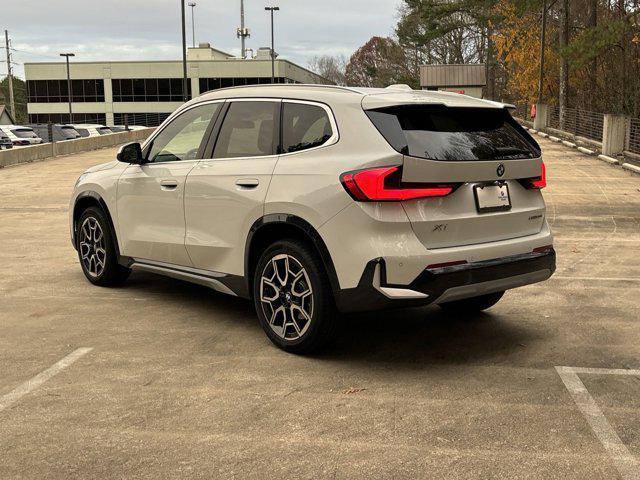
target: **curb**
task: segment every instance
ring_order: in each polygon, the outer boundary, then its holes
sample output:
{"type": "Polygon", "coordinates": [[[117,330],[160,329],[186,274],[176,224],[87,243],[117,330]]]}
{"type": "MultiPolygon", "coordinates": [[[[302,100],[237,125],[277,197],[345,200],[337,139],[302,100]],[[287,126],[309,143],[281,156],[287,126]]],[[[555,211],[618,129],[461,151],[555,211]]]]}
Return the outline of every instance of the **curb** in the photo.
{"type": "Polygon", "coordinates": [[[576,144],[575,143],[563,140],[562,139],[562,144],[571,148],[576,148],[576,144]]]}
{"type": "Polygon", "coordinates": [[[596,153],[592,150],[588,149],[584,147],[579,146],[578,148],[577,146],[577,150],[585,154],[589,155],[593,155],[596,153]]]}
{"type": "Polygon", "coordinates": [[[629,163],[623,163],[621,167],[625,169],[631,171],[635,173],[640,174],[640,167],[629,163]]]}
{"type": "Polygon", "coordinates": [[[617,159],[610,157],[606,155],[601,154],[597,156],[599,159],[604,161],[610,164],[617,165],[619,164],[619,161],[617,159]]]}
{"type": "Polygon", "coordinates": [[[548,138],[553,141],[556,142],[561,142],[562,140],[558,137],[553,136],[549,135],[548,138]]]}

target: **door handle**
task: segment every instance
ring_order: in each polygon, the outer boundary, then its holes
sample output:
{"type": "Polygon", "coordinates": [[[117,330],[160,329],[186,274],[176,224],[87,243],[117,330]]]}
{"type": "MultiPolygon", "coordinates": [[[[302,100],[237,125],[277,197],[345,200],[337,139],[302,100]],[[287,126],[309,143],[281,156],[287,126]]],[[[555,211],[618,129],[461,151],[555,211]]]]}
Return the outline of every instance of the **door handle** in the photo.
{"type": "Polygon", "coordinates": [[[258,186],[259,184],[259,180],[255,178],[243,178],[236,180],[235,184],[240,187],[247,188],[254,188],[258,186]]]}
{"type": "Polygon", "coordinates": [[[177,188],[178,184],[177,180],[161,180],[160,185],[162,190],[173,190],[177,188]]]}

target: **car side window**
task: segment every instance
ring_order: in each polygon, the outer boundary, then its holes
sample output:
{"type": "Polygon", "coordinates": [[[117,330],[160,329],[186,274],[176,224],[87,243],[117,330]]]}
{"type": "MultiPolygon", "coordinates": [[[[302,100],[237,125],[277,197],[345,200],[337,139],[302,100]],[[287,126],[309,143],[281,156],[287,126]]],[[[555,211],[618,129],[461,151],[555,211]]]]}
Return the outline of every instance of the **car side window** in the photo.
{"type": "Polygon", "coordinates": [[[283,153],[295,152],[319,146],[323,144],[332,137],[333,133],[331,123],[328,115],[325,109],[320,106],[306,104],[285,102],[283,106],[282,131],[283,147],[283,153]]]}
{"type": "Polygon", "coordinates": [[[231,103],[222,124],[214,150],[213,158],[230,158],[263,156],[275,154],[275,146],[274,137],[277,114],[280,102],[264,101],[236,101],[231,103]]]}
{"type": "Polygon", "coordinates": [[[175,118],[154,138],[147,158],[149,162],[157,163],[171,161],[189,160],[196,159],[199,148],[210,123],[221,107],[221,103],[210,103],[191,108],[175,118]]]}

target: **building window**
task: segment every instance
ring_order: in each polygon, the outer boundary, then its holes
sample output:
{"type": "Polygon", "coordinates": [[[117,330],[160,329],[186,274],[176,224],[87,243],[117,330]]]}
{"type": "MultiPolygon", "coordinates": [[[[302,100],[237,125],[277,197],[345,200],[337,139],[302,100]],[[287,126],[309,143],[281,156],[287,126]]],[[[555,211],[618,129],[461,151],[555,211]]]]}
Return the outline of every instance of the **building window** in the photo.
{"type": "MultiPolygon", "coordinates": [[[[200,94],[204,93],[208,91],[229,87],[250,85],[269,84],[271,83],[271,77],[238,77],[236,78],[200,78],[199,80],[200,94]]],[[[275,77],[275,83],[301,83],[291,79],[284,77],[275,77]]]]}
{"type": "MultiPolygon", "coordinates": [[[[27,87],[28,103],[67,103],[69,100],[67,80],[27,80],[27,87]]],[[[73,102],[104,102],[104,81],[101,79],[85,79],[79,80],[75,79],[71,81],[73,102]]]]}
{"type": "MultiPolygon", "coordinates": [[[[179,102],[183,101],[182,88],[182,78],[154,78],[150,79],[112,79],[113,99],[114,102],[179,102]]],[[[187,83],[187,95],[191,99],[191,83],[189,79],[187,83]]]]}
{"type": "Polygon", "coordinates": [[[127,124],[131,126],[135,125],[138,126],[150,126],[148,127],[159,126],[171,113],[114,113],[114,125],[123,125],[127,124]]]}
{"type": "Polygon", "coordinates": [[[73,113],[71,122],[69,122],[69,115],[64,113],[56,113],[54,114],[29,114],[29,123],[42,123],[65,124],[69,123],[80,124],[95,124],[106,125],[106,115],[103,113],[73,113]]]}

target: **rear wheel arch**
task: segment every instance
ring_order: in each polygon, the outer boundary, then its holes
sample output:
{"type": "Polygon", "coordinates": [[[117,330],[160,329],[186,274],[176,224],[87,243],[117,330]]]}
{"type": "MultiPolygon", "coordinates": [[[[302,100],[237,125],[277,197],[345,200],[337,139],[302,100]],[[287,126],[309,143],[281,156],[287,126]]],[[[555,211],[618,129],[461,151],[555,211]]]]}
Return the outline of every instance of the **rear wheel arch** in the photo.
{"type": "Polygon", "coordinates": [[[339,289],[339,283],[332,259],[324,241],[315,228],[308,222],[300,217],[289,214],[269,214],[257,220],[250,229],[246,242],[245,251],[245,279],[248,292],[252,292],[253,275],[261,254],[269,245],[278,240],[287,238],[301,241],[311,246],[318,255],[321,260],[330,283],[334,295],[339,289]]]}
{"type": "Polygon", "coordinates": [[[75,201],[73,213],[73,243],[76,248],[78,223],[79,220],[85,210],[90,207],[98,207],[103,211],[107,220],[112,235],[115,240],[115,246],[118,257],[120,257],[119,247],[115,228],[111,214],[107,205],[103,198],[96,192],[91,191],[85,191],[80,194],[75,201]]]}

